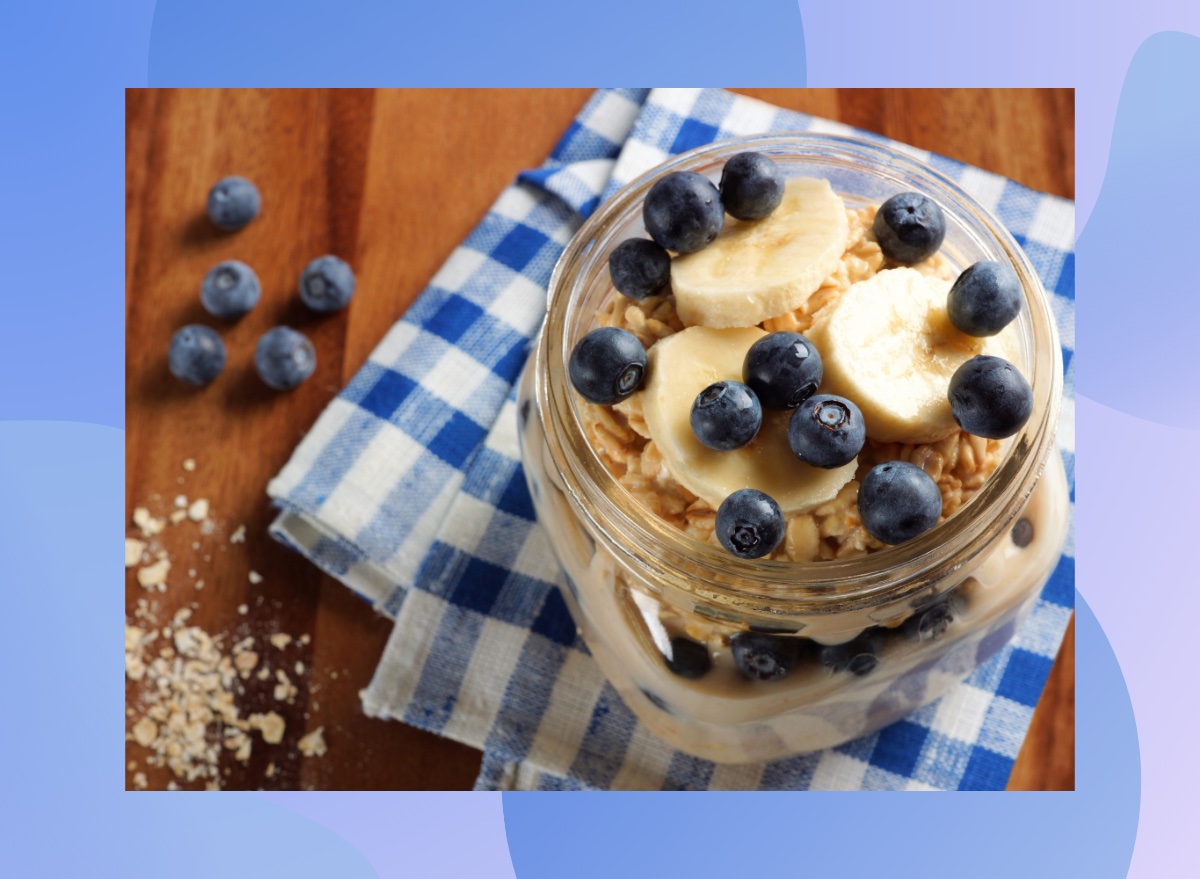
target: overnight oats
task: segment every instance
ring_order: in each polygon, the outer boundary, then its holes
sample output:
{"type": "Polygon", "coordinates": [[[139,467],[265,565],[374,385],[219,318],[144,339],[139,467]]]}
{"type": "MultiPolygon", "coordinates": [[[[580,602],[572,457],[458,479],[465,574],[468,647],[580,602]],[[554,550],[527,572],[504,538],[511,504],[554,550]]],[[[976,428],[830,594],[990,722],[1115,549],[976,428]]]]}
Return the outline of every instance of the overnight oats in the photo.
{"type": "Polygon", "coordinates": [[[759,761],[829,747],[874,731],[941,695],[1008,642],[1057,562],[1067,527],[1066,477],[1052,443],[1063,381],[1059,345],[1047,299],[1023,253],[998,223],[952,182],[901,154],[863,141],[812,135],[770,135],[722,142],[675,158],[613,196],[580,230],[555,269],[546,324],[519,387],[522,453],[537,513],[564,570],[567,603],[600,667],[643,723],[673,747],[719,762],[759,761]]]}

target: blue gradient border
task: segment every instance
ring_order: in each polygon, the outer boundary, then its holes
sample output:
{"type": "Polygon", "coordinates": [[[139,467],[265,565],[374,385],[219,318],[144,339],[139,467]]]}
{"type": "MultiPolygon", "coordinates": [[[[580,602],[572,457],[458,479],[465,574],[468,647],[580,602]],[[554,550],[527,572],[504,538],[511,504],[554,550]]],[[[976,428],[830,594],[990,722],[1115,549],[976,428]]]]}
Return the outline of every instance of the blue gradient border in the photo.
{"type": "MultiPolygon", "coordinates": [[[[1120,274],[1131,259],[1185,245],[1200,169],[1162,157],[1200,155],[1194,83],[1178,77],[1195,69],[1200,9],[1192,0],[1151,0],[1103,11],[1037,0],[1015,0],[1001,7],[934,0],[922,4],[786,2],[655,4],[617,0],[604,5],[537,2],[412,8],[360,0],[331,3],[242,0],[84,3],[51,0],[5,6],[3,189],[0,236],[9,288],[0,329],[1,558],[9,589],[0,650],[9,672],[8,717],[0,736],[12,768],[4,786],[0,840],[11,876],[111,875],[165,867],[184,878],[235,865],[239,874],[306,876],[508,876],[648,874],[666,862],[696,869],[794,863],[816,869],[874,863],[895,876],[949,877],[971,863],[974,875],[1072,876],[1170,876],[1192,861],[1188,822],[1200,768],[1192,743],[1200,714],[1196,699],[1180,700],[1191,670],[1179,659],[1200,610],[1194,575],[1170,549],[1194,541],[1187,501],[1200,493],[1200,478],[1184,454],[1197,445],[1196,395],[1169,398],[1169,409],[1114,391],[1101,353],[1129,352],[1129,331],[1153,339],[1153,321],[1188,308],[1195,291],[1170,273],[1120,274]],[[123,519],[123,88],[148,85],[554,85],[605,83],[712,84],[715,74],[743,85],[1076,85],[1080,319],[1086,336],[1077,415],[1084,488],[1078,512],[1078,791],[1068,794],[957,794],[896,801],[893,795],[829,794],[582,795],[392,794],[229,794],[216,798],[124,794],[117,602],[117,523],[123,519]],[[1167,480],[1128,465],[1136,455],[1167,480]],[[1153,515],[1112,516],[1133,506],[1153,515]]],[[[1123,360],[1131,388],[1194,387],[1195,366],[1164,346],[1123,360]]]]}

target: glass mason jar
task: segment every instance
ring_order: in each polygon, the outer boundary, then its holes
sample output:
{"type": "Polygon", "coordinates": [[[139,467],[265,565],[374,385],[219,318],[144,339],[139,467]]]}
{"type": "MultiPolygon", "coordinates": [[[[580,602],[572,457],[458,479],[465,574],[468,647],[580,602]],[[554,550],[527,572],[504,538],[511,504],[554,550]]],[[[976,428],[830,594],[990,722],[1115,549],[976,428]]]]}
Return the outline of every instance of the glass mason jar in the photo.
{"type": "Polygon", "coordinates": [[[1056,564],[1067,529],[1067,480],[1053,442],[1062,391],[1062,354],[1048,298],[1026,256],[1001,224],[954,182],[905,154],[864,140],[813,134],[774,134],[723,141],[679,155],[628,185],[600,207],[575,235],[552,273],[547,317],[520,382],[519,403],[522,456],[539,523],[546,529],[565,575],[567,604],[592,654],[621,697],[656,735],[677,749],[718,762],[763,761],[834,746],[875,731],[940,696],[1009,641],[1056,564]],[[588,441],[566,367],[571,349],[595,324],[600,306],[612,293],[606,262],[617,243],[644,234],[641,205],[649,187],[669,172],[688,169],[718,180],[724,160],[745,149],[768,153],[789,177],[824,177],[852,209],[880,203],[899,191],[916,190],[942,205],[948,228],[941,252],[956,272],[981,259],[1011,263],[1025,292],[1016,328],[1023,362],[1017,364],[1034,389],[1034,412],[1022,432],[1004,442],[1000,464],[974,496],[949,519],[909,542],[855,558],[807,563],[742,559],[697,540],[652,513],[610,474],[588,441]],[[749,632],[785,639],[800,658],[795,670],[781,680],[752,680],[740,673],[731,653],[730,640],[749,632]],[[704,647],[712,665],[701,678],[684,677],[670,670],[680,637],[704,647]],[[818,659],[822,645],[868,644],[847,652],[837,672],[818,659]]]}

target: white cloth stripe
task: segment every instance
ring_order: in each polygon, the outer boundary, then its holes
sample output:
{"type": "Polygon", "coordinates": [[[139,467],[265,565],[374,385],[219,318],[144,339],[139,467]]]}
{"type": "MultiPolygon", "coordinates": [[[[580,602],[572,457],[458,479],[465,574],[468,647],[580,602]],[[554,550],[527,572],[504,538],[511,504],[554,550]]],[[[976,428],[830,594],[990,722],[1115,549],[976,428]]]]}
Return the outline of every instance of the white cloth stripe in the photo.
{"type": "Polygon", "coordinates": [[[620,769],[610,785],[614,790],[653,790],[661,787],[673,757],[674,752],[651,734],[643,724],[638,721],[626,751],[625,758],[620,769]]]}
{"type": "Polygon", "coordinates": [[[424,665],[430,649],[437,635],[447,604],[420,590],[413,590],[406,598],[384,653],[382,660],[366,690],[361,694],[364,711],[368,716],[398,719],[403,717],[420,679],[419,671],[424,665]],[[400,649],[391,649],[397,639],[404,642],[400,649]]]}
{"type": "Polygon", "coordinates": [[[719,764],[715,767],[709,782],[709,790],[757,790],[765,768],[765,764],[719,764]]]}
{"type": "Polygon", "coordinates": [[[572,764],[579,749],[597,701],[605,684],[605,679],[590,656],[570,650],[564,662],[533,742],[524,761],[546,769],[558,775],[565,775],[572,764]]]}
{"type": "Polygon", "coordinates": [[[442,732],[445,736],[458,740],[476,740],[482,742],[493,725],[503,702],[503,697],[520,655],[522,646],[529,635],[528,630],[489,618],[484,625],[460,689],[461,696],[442,732]]]}

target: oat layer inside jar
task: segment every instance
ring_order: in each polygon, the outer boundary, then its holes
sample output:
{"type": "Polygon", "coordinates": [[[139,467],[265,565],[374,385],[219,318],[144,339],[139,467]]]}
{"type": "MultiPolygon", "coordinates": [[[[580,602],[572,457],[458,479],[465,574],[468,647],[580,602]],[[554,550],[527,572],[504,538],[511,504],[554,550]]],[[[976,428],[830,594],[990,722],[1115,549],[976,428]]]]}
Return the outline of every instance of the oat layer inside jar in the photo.
{"type": "MultiPolygon", "coordinates": [[[[999,463],[1002,443],[958,431],[937,442],[917,444],[880,443],[868,438],[858,458],[856,478],[845,485],[834,499],[808,511],[787,513],[785,539],[769,558],[805,562],[856,557],[886,547],[863,528],[857,509],[858,482],[877,463],[900,460],[918,465],[935,480],[942,495],[942,519],[951,516],[980,489],[999,463]]],[[[651,437],[642,414],[640,393],[612,407],[581,402],[587,437],[610,472],[645,507],[694,538],[720,546],[714,534],[716,510],[676,481],[651,437]]],[[[847,212],[851,234],[839,264],[803,307],[759,324],[766,332],[807,332],[822,309],[836,301],[851,286],[893,266],[885,259],[871,229],[877,208],[870,206],[847,212]]],[[[598,315],[597,324],[630,330],[648,349],[658,341],[684,329],[671,295],[657,295],[637,302],[612,291],[598,315]]],[[[924,274],[947,280],[954,278],[954,270],[939,253],[912,267],[924,274]]]]}

